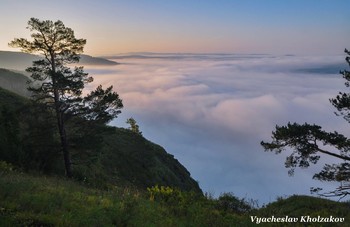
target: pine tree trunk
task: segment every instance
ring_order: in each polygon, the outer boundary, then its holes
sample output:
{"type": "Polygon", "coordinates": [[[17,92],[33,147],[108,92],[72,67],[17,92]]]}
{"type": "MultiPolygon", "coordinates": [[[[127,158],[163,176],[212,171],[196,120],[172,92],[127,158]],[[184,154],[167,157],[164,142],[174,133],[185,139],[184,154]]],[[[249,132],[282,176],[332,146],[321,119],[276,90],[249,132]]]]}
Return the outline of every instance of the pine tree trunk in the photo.
{"type": "Polygon", "coordinates": [[[56,78],[55,74],[56,72],[56,68],[54,54],[55,53],[51,52],[51,64],[52,74],[51,76],[54,89],[53,88],[54,98],[54,102],[57,121],[60,137],[61,147],[63,155],[65,167],[66,176],[71,179],[73,175],[72,172],[71,161],[68,146],[67,138],[66,134],[63,114],[61,110],[61,105],[60,101],[59,92],[55,85],[56,85],[56,78]]]}
{"type": "Polygon", "coordinates": [[[66,134],[64,121],[60,108],[58,96],[58,92],[56,90],[55,93],[55,107],[57,120],[60,137],[61,147],[63,155],[65,167],[66,176],[69,178],[73,177],[72,176],[72,172],[70,155],[68,147],[67,137],[66,134]]]}
{"type": "Polygon", "coordinates": [[[61,113],[56,113],[60,115],[60,116],[58,119],[59,135],[60,133],[61,147],[62,151],[64,160],[66,176],[69,178],[72,178],[72,171],[70,155],[69,151],[68,146],[67,138],[65,128],[64,121],[63,121],[61,113]]]}

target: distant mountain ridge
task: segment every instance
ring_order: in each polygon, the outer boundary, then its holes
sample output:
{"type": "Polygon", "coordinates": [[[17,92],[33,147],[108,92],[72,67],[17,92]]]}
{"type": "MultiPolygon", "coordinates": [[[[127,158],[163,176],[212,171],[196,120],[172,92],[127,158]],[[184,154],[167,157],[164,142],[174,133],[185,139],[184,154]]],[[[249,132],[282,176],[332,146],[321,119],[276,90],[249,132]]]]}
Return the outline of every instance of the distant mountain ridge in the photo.
{"type": "Polygon", "coordinates": [[[197,59],[204,60],[230,60],[243,59],[252,58],[269,57],[273,57],[267,54],[245,54],[223,53],[164,53],[142,52],[132,52],[130,53],[119,54],[107,56],[103,56],[104,58],[121,60],[119,59],[152,59],[175,60],[199,60],[197,59]]]}
{"type": "MultiPolygon", "coordinates": [[[[24,70],[28,67],[31,66],[33,61],[40,59],[40,56],[32,54],[24,53],[20,52],[4,51],[0,51],[0,68],[4,68],[18,70],[24,70]]],[[[81,55],[81,59],[80,60],[79,65],[103,65],[107,66],[110,65],[110,66],[119,64],[117,62],[108,60],[104,58],[94,57],[93,57],[89,55],[81,55]]]]}

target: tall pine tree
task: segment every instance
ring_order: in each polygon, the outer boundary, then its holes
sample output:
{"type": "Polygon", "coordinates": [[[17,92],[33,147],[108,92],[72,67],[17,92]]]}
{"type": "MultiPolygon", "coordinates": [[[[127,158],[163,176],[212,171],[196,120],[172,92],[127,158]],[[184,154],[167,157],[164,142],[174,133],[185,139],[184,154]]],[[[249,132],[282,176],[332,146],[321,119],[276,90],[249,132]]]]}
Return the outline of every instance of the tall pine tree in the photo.
{"type": "Polygon", "coordinates": [[[66,122],[71,118],[76,116],[91,121],[98,121],[101,123],[107,123],[118,115],[123,106],[118,94],[110,87],[105,90],[100,86],[86,97],[82,97],[82,91],[85,84],[93,81],[92,77],[90,77],[84,72],[83,67],[75,67],[71,70],[70,65],[79,62],[80,56],[86,43],[86,39],[79,39],[75,38],[74,31],[66,26],[59,20],[55,22],[48,20],[40,20],[32,17],[28,22],[28,29],[30,30],[32,40],[21,38],[14,39],[9,45],[13,47],[19,47],[23,52],[39,54],[44,58],[33,62],[32,67],[27,68],[33,81],[29,89],[32,93],[32,97],[35,102],[43,103],[54,112],[56,119],[64,161],[66,174],[67,177],[72,177],[72,166],[66,130],[66,122]]]}

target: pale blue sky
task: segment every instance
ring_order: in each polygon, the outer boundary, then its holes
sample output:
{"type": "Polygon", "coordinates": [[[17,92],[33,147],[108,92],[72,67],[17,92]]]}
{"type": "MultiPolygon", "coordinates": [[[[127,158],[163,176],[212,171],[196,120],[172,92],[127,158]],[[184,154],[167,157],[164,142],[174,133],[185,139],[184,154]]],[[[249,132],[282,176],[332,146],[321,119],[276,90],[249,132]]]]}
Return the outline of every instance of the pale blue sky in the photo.
{"type": "Polygon", "coordinates": [[[98,1],[86,0],[71,1],[67,0],[54,1],[34,0],[0,0],[0,26],[1,30],[0,45],[0,50],[9,50],[7,43],[15,37],[22,37],[28,34],[26,23],[30,17],[36,17],[40,19],[61,20],[68,26],[76,31],[77,36],[87,39],[88,43],[85,49],[87,53],[95,55],[106,55],[124,52],[150,51],[155,52],[229,52],[252,53],[305,54],[329,54],[340,53],[345,47],[349,47],[350,30],[348,25],[350,1],[346,0],[252,0],[166,0],[102,0],[98,1]]]}

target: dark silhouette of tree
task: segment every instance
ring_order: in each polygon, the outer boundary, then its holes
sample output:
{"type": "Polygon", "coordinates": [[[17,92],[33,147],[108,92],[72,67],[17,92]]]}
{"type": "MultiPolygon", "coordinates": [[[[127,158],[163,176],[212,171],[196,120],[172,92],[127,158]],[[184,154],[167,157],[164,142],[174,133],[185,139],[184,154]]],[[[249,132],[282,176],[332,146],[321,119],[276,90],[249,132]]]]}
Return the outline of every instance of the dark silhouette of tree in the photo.
{"type": "Polygon", "coordinates": [[[20,163],[21,152],[21,148],[19,134],[19,121],[16,112],[12,109],[7,106],[0,105],[0,159],[9,162],[16,164],[20,163]]]}
{"type": "Polygon", "coordinates": [[[113,92],[111,86],[104,91],[100,85],[96,91],[91,92],[87,97],[82,97],[82,91],[85,84],[93,81],[92,77],[90,77],[84,72],[83,67],[78,67],[70,68],[71,64],[78,63],[86,41],[85,39],[79,39],[75,38],[74,31],[66,26],[59,20],[55,22],[48,20],[42,21],[32,17],[28,22],[28,29],[30,30],[32,39],[31,41],[23,38],[17,38],[8,44],[13,47],[19,47],[23,52],[40,54],[43,58],[33,62],[32,67],[27,68],[26,71],[30,72],[33,81],[28,89],[31,90],[33,101],[43,103],[54,112],[56,119],[65,166],[66,176],[72,177],[71,159],[69,149],[66,128],[66,122],[73,117],[78,117],[86,120],[105,124],[117,116],[123,106],[122,102],[117,93],[113,92]]]}
{"type": "MultiPolygon", "coordinates": [[[[350,140],[343,135],[336,132],[327,132],[322,130],[321,126],[315,125],[311,125],[307,123],[301,125],[296,123],[288,123],[287,126],[276,126],[276,130],[272,132],[272,142],[266,142],[262,141],[261,144],[266,151],[274,151],[277,155],[288,148],[293,152],[286,158],[285,167],[291,169],[287,172],[292,176],[296,167],[307,168],[311,164],[316,164],[320,158],[321,154],[331,156],[339,159],[342,162],[338,164],[326,164],[321,172],[314,175],[313,178],[323,181],[329,181],[340,182],[340,186],[333,191],[325,193],[319,193],[323,188],[312,188],[311,191],[323,196],[337,196],[344,197],[350,194],[350,162],[350,140]]],[[[346,93],[340,92],[334,99],[330,99],[331,104],[336,107],[338,111],[336,115],[345,117],[343,118],[350,123],[350,93],[346,93]]],[[[340,72],[346,81],[345,84],[349,89],[350,83],[350,72],[346,70],[340,72]]],[[[350,67],[350,52],[345,49],[347,55],[346,60],[350,67]]]]}

